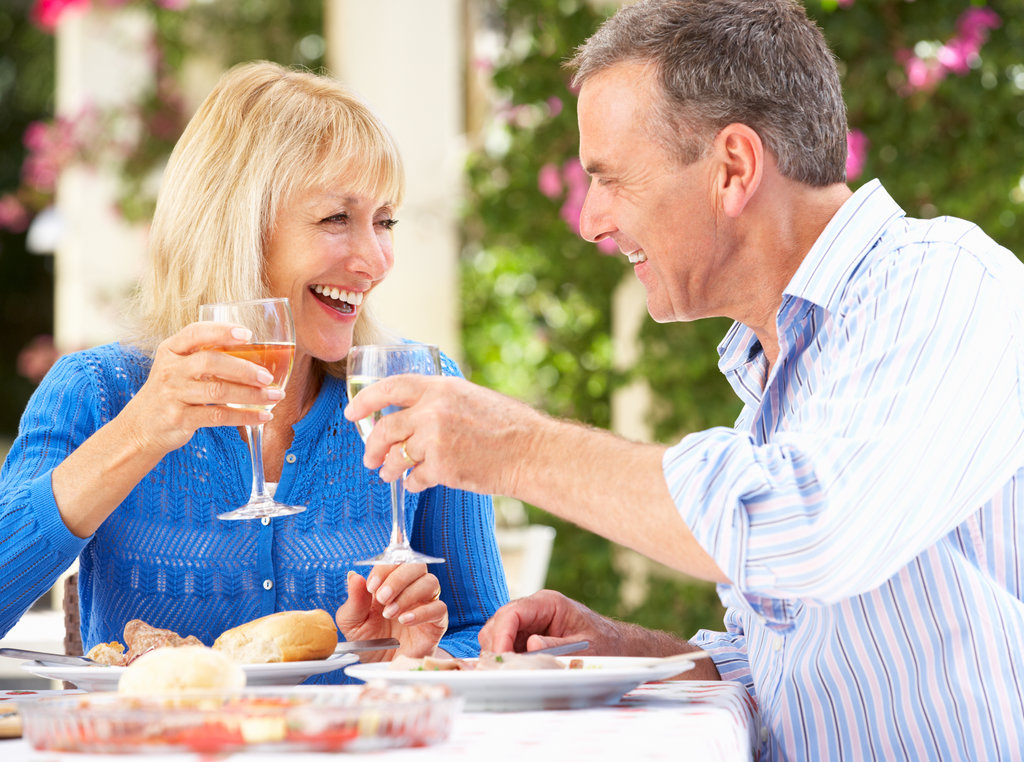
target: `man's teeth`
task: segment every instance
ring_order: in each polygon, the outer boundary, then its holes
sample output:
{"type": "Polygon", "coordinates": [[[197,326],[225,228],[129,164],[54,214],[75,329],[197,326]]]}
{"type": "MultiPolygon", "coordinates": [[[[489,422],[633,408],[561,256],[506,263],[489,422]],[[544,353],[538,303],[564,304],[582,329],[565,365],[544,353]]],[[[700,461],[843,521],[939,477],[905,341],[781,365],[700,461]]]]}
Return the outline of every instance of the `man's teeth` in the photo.
{"type": "Polygon", "coordinates": [[[363,293],[341,290],[335,287],[320,285],[316,285],[313,290],[318,294],[324,295],[336,300],[344,301],[355,306],[359,306],[363,299],[363,293]]]}
{"type": "Polygon", "coordinates": [[[628,261],[632,264],[636,264],[644,262],[648,259],[643,251],[635,251],[627,254],[628,261]]]}

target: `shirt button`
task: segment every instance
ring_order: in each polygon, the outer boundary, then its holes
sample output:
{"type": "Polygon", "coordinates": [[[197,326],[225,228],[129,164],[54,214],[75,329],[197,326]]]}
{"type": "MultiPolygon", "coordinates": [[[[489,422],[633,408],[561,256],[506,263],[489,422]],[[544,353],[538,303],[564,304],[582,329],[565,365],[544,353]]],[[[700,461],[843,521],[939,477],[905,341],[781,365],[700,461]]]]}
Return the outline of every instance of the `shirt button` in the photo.
{"type": "Polygon", "coordinates": [[[770,734],[769,728],[766,726],[762,726],[760,730],[760,740],[763,742],[767,742],[769,738],[770,734]]]}
{"type": "Polygon", "coordinates": [[[263,526],[266,526],[270,524],[270,517],[264,517],[260,519],[263,526]]]}
{"type": "Polygon", "coordinates": [[[287,454],[286,459],[287,463],[292,464],[296,462],[297,458],[295,454],[291,453],[287,454]]]}
{"type": "Polygon", "coordinates": [[[263,588],[268,591],[272,589],[273,585],[273,581],[269,579],[267,579],[263,581],[263,588]]]}
{"type": "Polygon", "coordinates": [[[783,639],[780,637],[776,637],[773,646],[773,651],[777,652],[781,651],[783,647],[783,639]]]}

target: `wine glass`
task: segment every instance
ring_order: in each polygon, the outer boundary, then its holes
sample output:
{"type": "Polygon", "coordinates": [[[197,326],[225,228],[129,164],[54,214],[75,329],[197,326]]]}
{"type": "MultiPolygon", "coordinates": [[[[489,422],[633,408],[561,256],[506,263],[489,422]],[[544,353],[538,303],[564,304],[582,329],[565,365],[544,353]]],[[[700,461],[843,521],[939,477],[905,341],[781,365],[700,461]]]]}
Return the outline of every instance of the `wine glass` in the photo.
{"type": "MultiPolygon", "coordinates": [[[[212,349],[253,362],[267,369],[274,376],[270,387],[282,389],[286,386],[292,369],[295,347],[295,331],[289,301],[285,298],[263,299],[205,304],[200,307],[200,320],[241,325],[251,330],[252,335],[248,343],[240,345],[217,346],[212,349]]],[[[294,506],[277,502],[267,490],[264,474],[262,446],[263,423],[245,426],[252,468],[252,487],[248,502],[233,510],[217,515],[221,519],[251,519],[291,515],[304,511],[305,506],[294,506]]],[[[276,403],[251,404],[228,403],[229,407],[256,410],[271,410],[276,403]]]]}
{"type": "MultiPolygon", "coordinates": [[[[388,376],[410,373],[441,375],[439,351],[435,345],[409,343],[397,345],[358,345],[352,347],[348,356],[346,379],[349,399],[353,398],[360,390],[388,376]]],[[[399,478],[391,483],[392,519],[391,539],[387,547],[376,557],[356,563],[370,565],[378,564],[421,563],[443,563],[444,559],[426,555],[411,549],[405,528],[405,479],[408,469],[399,478]]],[[[375,423],[383,416],[399,409],[395,406],[388,406],[355,423],[364,443],[369,436],[375,423]]]]}

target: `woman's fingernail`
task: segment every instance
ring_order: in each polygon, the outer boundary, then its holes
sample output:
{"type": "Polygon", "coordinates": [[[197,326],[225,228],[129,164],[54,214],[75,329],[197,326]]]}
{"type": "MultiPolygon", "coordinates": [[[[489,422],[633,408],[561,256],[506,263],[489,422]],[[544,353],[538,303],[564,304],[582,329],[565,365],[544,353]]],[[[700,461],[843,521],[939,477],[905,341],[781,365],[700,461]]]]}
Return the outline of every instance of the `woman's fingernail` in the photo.
{"type": "Polygon", "coordinates": [[[262,384],[269,384],[273,382],[274,378],[272,374],[268,370],[261,368],[258,372],[257,376],[257,380],[262,384]]]}
{"type": "Polygon", "coordinates": [[[270,388],[265,390],[265,395],[268,400],[276,400],[278,401],[284,398],[285,394],[283,390],[274,388],[270,388]]]}
{"type": "Polygon", "coordinates": [[[367,582],[367,590],[371,595],[375,592],[380,584],[379,578],[375,576],[371,576],[367,582]]]}
{"type": "Polygon", "coordinates": [[[252,332],[251,330],[241,326],[236,326],[231,329],[231,334],[233,338],[244,341],[248,341],[252,336],[252,332]]]}
{"type": "Polygon", "coordinates": [[[399,616],[397,621],[402,624],[407,624],[415,620],[415,614],[411,612],[406,612],[399,616]]]}
{"type": "Polygon", "coordinates": [[[390,586],[385,585],[378,590],[376,597],[381,604],[385,604],[390,601],[394,594],[390,586]]]}
{"type": "Polygon", "coordinates": [[[392,603],[384,608],[382,612],[382,616],[386,619],[392,618],[397,611],[399,607],[396,603],[392,603]]]}

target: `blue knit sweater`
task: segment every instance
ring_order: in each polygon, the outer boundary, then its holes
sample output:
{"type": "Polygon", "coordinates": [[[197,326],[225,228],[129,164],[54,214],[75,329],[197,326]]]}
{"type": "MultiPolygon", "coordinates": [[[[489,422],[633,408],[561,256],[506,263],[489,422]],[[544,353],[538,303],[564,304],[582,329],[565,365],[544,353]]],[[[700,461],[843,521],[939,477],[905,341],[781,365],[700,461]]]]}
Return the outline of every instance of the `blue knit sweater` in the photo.
{"type": "MultiPolygon", "coordinates": [[[[16,440],[0,472],[0,636],[5,633],[77,557],[80,561],[80,600],[83,643],[86,649],[97,643],[123,639],[123,625],[133,617],[211,643],[223,630],[274,611],[319,607],[333,614],[346,597],[346,574],[353,569],[365,576],[370,568],[352,563],[382,550],[390,535],[390,487],[362,465],[363,444],[354,425],[341,415],[348,398],[342,381],[327,376],[312,410],[296,424],[276,494],[283,502],[307,506],[306,512],[268,521],[220,521],[215,514],[244,503],[252,484],[247,446],[235,427],[200,428],[186,445],[166,455],[90,538],[80,539],[69,532],[59,516],[51,486],[51,470],[95,431],[115,417],[148,376],[150,359],[121,345],[111,344],[65,356],[52,368],[27,405],[16,440]]],[[[413,547],[448,560],[430,568],[440,579],[442,598],[449,608],[450,627],[440,646],[458,657],[477,653],[477,630],[509,596],[495,537],[491,498],[442,486],[407,496],[407,529],[413,547]]],[[[459,374],[455,364],[444,358],[444,373],[459,374]]],[[[324,679],[341,680],[340,671],[324,679]]]]}

